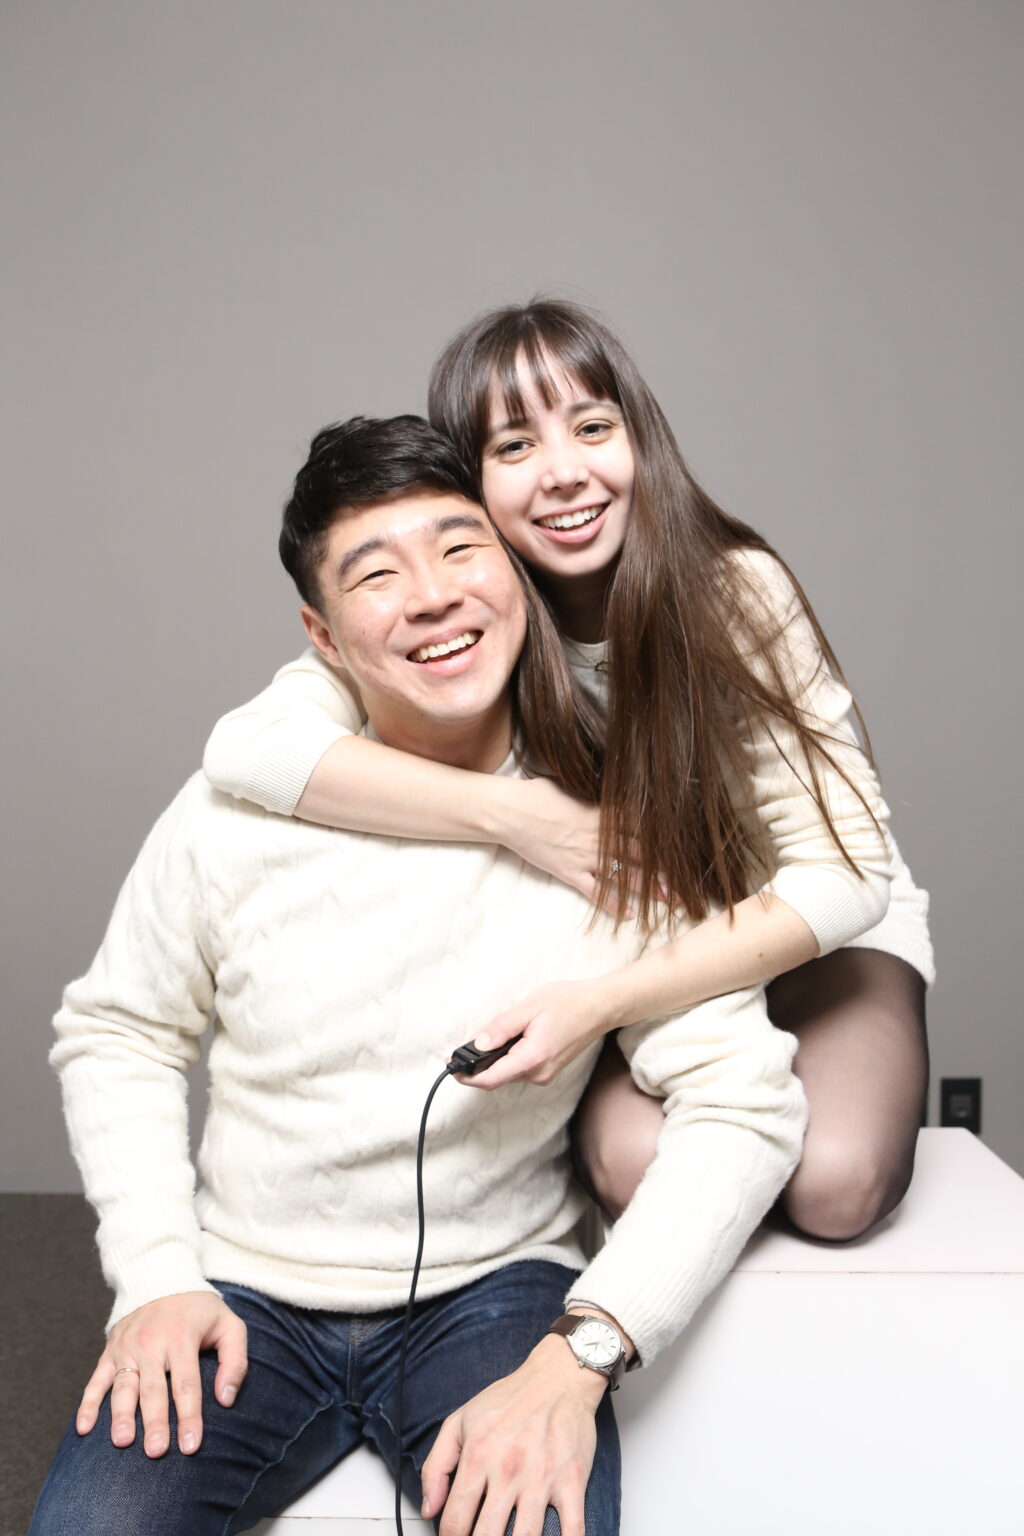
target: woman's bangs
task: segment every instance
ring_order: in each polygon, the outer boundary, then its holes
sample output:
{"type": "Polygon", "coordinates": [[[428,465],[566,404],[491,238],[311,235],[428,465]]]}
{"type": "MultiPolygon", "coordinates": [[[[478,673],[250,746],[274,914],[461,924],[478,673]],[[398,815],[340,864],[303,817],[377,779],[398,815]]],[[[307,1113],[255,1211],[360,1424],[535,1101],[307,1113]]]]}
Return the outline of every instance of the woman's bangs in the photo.
{"type": "Polygon", "coordinates": [[[523,386],[534,390],[548,410],[565,397],[566,384],[575,385],[595,399],[608,399],[621,406],[617,379],[608,358],[589,340],[571,333],[534,324],[508,332],[498,338],[486,367],[486,382],[477,401],[478,417],[487,435],[489,428],[492,389],[495,385],[508,421],[513,423],[526,420],[528,414],[523,386]]]}

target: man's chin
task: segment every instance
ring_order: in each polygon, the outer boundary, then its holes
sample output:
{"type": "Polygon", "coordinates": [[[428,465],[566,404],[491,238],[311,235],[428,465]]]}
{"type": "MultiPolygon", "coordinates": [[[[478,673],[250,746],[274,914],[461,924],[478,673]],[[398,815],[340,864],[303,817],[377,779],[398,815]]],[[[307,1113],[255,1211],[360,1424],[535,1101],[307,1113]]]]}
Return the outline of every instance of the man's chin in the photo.
{"type": "Polygon", "coordinates": [[[374,732],[383,743],[411,754],[450,764],[490,772],[501,766],[512,747],[511,708],[507,689],[502,689],[497,697],[447,698],[420,694],[405,701],[402,707],[378,709],[368,704],[369,721],[374,732]]]}

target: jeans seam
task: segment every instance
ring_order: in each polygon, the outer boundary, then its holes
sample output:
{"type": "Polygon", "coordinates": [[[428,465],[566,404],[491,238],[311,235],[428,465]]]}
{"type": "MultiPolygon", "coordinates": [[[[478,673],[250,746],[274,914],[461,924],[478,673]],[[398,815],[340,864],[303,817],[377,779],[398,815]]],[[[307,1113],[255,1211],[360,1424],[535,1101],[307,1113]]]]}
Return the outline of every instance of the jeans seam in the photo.
{"type": "Polygon", "coordinates": [[[288,1452],[301,1436],[320,1415],[328,1411],[335,1405],[329,1400],[316,1408],[301,1425],[283,1447],[275,1460],[267,1463],[256,1473],[243,1498],[230,1515],[222,1530],[221,1536],[227,1536],[231,1522],[245,1506],[252,1497],[261,1479],[281,1464],[288,1452]]]}

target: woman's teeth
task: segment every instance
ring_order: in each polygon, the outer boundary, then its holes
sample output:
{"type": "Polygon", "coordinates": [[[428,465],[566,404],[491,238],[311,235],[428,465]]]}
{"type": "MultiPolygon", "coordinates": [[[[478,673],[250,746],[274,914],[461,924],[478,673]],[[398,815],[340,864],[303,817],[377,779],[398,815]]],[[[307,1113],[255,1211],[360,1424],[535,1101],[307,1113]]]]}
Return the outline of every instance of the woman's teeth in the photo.
{"type": "Polygon", "coordinates": [[[556,529],[567,529],[579,527],[596,519],[604,509],[600,507],[595,507],[571,513],[548,515],[537,520],[542,527],[556,529]]]}
{"type": "Polygon", "coordinates": [[[422,646],[410,654],[410,660],[420,663],[450,655],[475,645],[481,637],[481,632],[467,632],[441,644],[422,646]]]}

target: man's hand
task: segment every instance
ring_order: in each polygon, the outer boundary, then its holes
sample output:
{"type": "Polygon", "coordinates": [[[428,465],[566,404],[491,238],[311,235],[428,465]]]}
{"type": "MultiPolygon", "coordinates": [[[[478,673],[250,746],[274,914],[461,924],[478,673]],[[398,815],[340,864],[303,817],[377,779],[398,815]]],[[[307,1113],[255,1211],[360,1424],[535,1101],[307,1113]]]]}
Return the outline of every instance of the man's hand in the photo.
{"type": "Polygon", "coordinates": [[[584,1536],[584,1497],[596,1446],[594,1415],[608,1385],[602,1374],[580,1366],[562,1338],[544,1337],[517,1371],[491,1385],[445,1421],[422,1469],[423,1516],[430,1519],[443,1506],[440,1536],[504,1536],[512,1510],[516,1510],[515,1536],[540,1536],[547,1506],[557,1509],[563,1536],[584,1536]]]}
{"type": "Polygon", "coordinates": [[[202,1411],[198,1352],[215,1348],[219,1358],[214,1391],[219,1404],[231,1407],[247,1370],[246,1326],[215,1293],[188,1292],[158,1299],[132,1312],[113,1327],[97,1366],[85,1390],[75,1422],[79,1435],[92,1431],[103,1396],[111,1390],[111,1438],[116,1447],[132,1444],[136,1431],[136,1408],[141,1405],[145,1453],[152,1458],[163,1455],[169,1446],[168,1372],[178,1419],[178,1447],[186,1455],[197,1450],[202,1438],[202,1411]]]}

